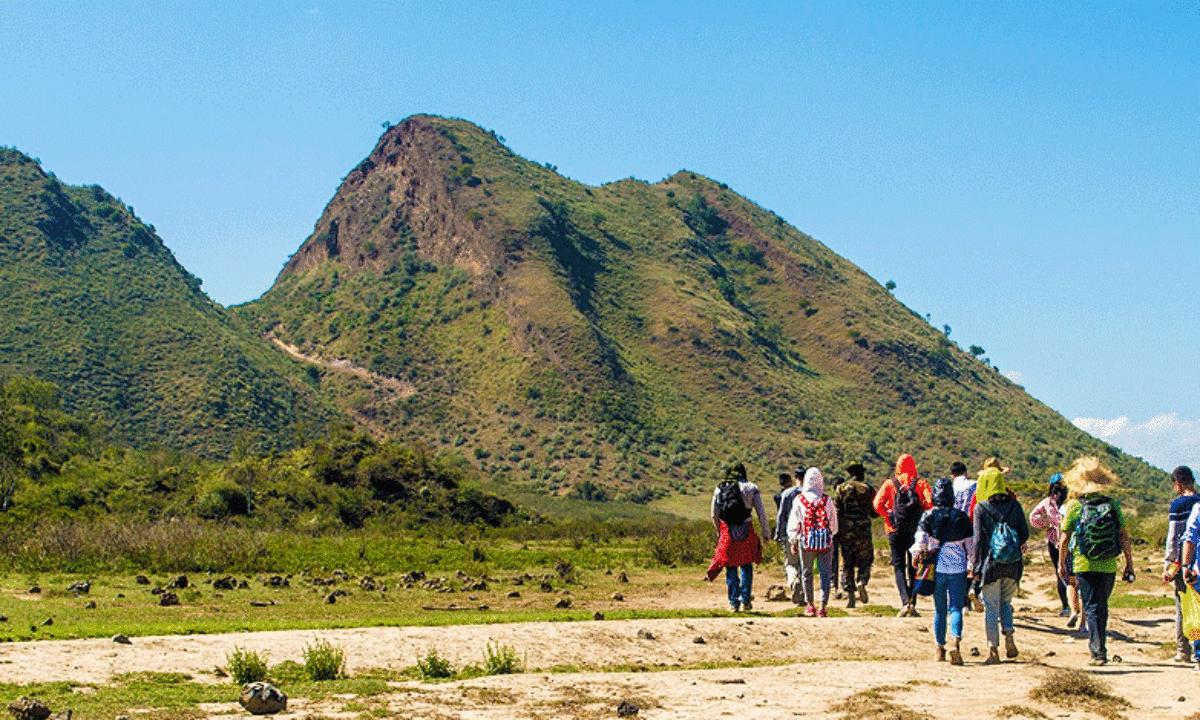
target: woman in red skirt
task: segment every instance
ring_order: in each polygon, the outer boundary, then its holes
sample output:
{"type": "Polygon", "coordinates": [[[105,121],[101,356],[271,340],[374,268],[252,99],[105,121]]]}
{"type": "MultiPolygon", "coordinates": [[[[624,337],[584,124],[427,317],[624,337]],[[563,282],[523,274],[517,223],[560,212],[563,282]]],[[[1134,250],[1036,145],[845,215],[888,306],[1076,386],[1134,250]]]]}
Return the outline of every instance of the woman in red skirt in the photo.
{"type": "Polygon", "coordinates": [[[714,491],[711,506],[711,518],[718,537],[717,547],[706,577],[710,581],[715,579],[721,568],[725,568],[729,602],[732,612],[752,610],[753,565],[762,561],[762,541],[770,541],[770,532],[760,492],[756,485],[748,481],[745,467],[741,462],[725,470],[725,478],[714,491]],[[757,514],[760,532],[756,534],[751,519],[752,512],[757,514]]]}

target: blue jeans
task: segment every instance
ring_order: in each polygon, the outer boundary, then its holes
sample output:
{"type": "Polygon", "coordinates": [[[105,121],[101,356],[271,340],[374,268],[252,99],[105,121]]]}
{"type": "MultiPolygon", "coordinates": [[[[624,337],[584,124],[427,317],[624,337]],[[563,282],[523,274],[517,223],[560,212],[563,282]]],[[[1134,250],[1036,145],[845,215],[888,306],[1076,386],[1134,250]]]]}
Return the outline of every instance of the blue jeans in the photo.
{"type": "Polygon", "coordinates": [[[726,578],[730,606],[743,605],[750,602],[752,596],[753,564],[748,563],[739,567],[726,567],[726,578]]]}
{"type": "Polygon", "coordinates": [[[981,594],[985,609],[985,625],[987,640],[990,647],[999,647],[1001,629],[1005,635],[1014,631],[1012,600],[1017,590],[1018,580],[1011,578],[1000,578],[983,586],[981,594]]]}
{"type": "Polygon", "coordinates": [[[962,637],[962,609],[965,604],[967,585],[966,573],[947,573],[935,572],[934,607],[934,631],[937,644],[943,647],[946,643],[947,622],[949,625],[950,633],[956,640],[962,637]]]}

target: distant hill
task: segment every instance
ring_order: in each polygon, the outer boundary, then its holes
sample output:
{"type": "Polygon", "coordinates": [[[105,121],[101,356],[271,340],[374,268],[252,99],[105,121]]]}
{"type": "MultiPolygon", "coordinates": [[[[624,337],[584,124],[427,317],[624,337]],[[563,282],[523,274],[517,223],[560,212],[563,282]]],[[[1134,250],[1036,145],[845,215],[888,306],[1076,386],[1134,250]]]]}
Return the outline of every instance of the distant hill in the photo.
{"type": "Polygon", "coordinates": [[[71,188],[44,171],[36,161],[13,149],[0,148],[0,295],[5,321],[0,324],[0,373],[35,375],[59,385],[67,411],[92,414],[105,421],[115,440],[143,446],[160,445],[210,455],[226,454],[237,444],[249,449],[290,446],[296,433],[319,431],[337,413],[319,399],[307,368],[279,353],[246,330],[235,316],[203,295],[198,279],[182,268],[154,231],[135,216],[133,210],[98,186],[71,188]]]}
{"type": "Polygon", "coordinates": [[[770,488],[777,472],[808,464],[822,465],[831,476],[851,460],[865,461],[874,476],[886,476],[899,452],[913,453],[923,474],[936,477],[958,458],[977,468],[986,456],[999,456],[1031,492],[1081,454],[1100,454],[1144,497],[1161,497],[1160,472],[1083,433],[927,323],[849,261],[718,182],[684,171],[655,184],[629,179],[591,188],[513,154],[495,134],[461,120],[416,115],[387,130],[367,158],[351,170],[307,238],[263,298],[232,309],[257,334],[313,364],[323,395],[376,434],[460,449],[500,486],[527,494],[649,501],[665,492],[706,493],[723,463],[744,460],[758,481],[770,488]]]}

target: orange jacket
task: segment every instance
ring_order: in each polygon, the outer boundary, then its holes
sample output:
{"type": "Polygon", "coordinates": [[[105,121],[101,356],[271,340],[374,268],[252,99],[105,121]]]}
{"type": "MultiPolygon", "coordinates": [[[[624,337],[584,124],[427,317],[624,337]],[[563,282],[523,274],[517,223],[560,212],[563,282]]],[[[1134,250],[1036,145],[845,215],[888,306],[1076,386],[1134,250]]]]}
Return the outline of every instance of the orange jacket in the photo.
{"type": "Polygon", "coordinates": [[[928,510],[933,507],[932,494],[932,488],[926,480],[918,476],[914,460],[911,455],[903,454],[898,458],[894,477],[885,480],[877,492],[873,501],[873,509],[884,519],[886,531],[890,533],[895,532],[890,516],[895,504],[895,496],[900,486],[907,487],[915,483],[915,488],[923,509],[928,510]]]}

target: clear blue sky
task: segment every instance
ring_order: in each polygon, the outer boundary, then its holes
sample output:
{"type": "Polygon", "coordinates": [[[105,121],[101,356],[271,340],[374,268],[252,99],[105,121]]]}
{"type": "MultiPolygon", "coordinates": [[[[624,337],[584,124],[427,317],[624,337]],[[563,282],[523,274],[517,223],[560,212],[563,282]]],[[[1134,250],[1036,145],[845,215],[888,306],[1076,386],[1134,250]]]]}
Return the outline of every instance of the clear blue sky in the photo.
{"type": "Polygon", "coordinates": [[[68,184],[100,184],[135,207],[217,302],[233,305],[259,296],[307,235],[343,176],[371,150],[383,123],[421,112],[461,117],[500,133],[515,152],[593,186],[629,176],[655,181],[686,167],[723,182],[820,240],[882,282],[895,280],[896,296],[964,346],[979,344],[1001,370],[1083,428],[1167,470],[1182,462],[1200,468],[1200,387],[1192,357],[1200,346],[1196,321],[1200,236],[1200,0],[1127,3],[993,2],[472,2],[0,2],[0,142],[31,154],[68,184]]]}

